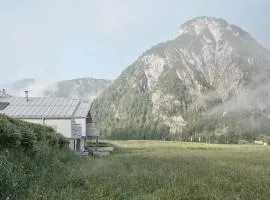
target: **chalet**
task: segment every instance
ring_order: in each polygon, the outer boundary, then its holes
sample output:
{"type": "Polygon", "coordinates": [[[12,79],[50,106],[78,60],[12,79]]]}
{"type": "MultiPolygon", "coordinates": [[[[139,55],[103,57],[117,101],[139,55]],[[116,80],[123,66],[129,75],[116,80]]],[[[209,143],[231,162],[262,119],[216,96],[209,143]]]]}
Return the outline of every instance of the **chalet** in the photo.
{"type": "Polygon", "coordinates": [[[80,100],[74,99],[70,99],[54,97],[28,97],[28,93],[26,91],[26,97],[0,97],[0,114],[5,114],[8,116],[19,119],[29,122],[34,123],[41,124],[53,127],[57,132],[61,134],[69,140],[69,145],[72,150],[77,151],[84,151],[87,136],[88,137],[96,138],[99,137],[99,131],[95,128],[90,112],[90,103],[80,100]]]}

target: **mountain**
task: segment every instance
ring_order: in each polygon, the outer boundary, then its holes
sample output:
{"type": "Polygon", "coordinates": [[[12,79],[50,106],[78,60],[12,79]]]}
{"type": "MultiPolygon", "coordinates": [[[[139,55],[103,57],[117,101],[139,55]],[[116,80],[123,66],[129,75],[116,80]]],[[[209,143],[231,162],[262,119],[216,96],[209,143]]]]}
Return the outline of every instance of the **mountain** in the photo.
{"type": "Polygon", "coordinates": [[[177,136],[183,139],[192,136],[207,134],[217,135],[234,134],[242,138],[255,136],[262,133],[270,132],[270,127],[266,121],[270,118],[269,94],[268,89],[269,83],[268,78],[270,74],[270,51],[264,48],[248,33],[239,27],[231,24],[222,19],[211,17],[198,17],[184,23],[179,29],[175,38],[166,42],[158,44],[145,52],[132,64],[124,70],[118,79],[101,94],[92,104],[92,113],[99,125],[101,130],[108,138],[127,139],[158,139],[177,136]]]}
{"type": "Polygon", "coordinates": [[[69,80],[61,81],[51,85],[44,91],[44,95],[47,96],[63,97],[88,100],[92,101],[94,99],[98,96],[100,95],[100,93],[104,91],[104,89],[108,87],[112,82],[111,80],[97,79],[86,77],[87,78],[82,78],[69,80]]]}
{"type": "Polygon", "coordinates": [[[16,96],[23,96],[25,90],[28,90],[30,96],[49,96],[58,97],[75,98],[92,101],[95,98],[106,88],[113,82],[111,80],[97,79],[86,77],[84,78],[81,78],[56,82],[51,84],[44,81],[42,82],[38,80],[32,79],[24,79],[20,80],[7,84],[0,85],[3,88],[5,88],[7,93],[16,96]]]}
{"type": "Polygon", "coordinates": [[[24,91],[32,85],[36,84],[35,83],[35,79],[29,78],[25,79],[23,79],[9,83],[3,84],[0,85],[0,89],[1,88],[5,89],[7,93],[12,94],[16,96],[18,96],[23,95],[24,91]]]}

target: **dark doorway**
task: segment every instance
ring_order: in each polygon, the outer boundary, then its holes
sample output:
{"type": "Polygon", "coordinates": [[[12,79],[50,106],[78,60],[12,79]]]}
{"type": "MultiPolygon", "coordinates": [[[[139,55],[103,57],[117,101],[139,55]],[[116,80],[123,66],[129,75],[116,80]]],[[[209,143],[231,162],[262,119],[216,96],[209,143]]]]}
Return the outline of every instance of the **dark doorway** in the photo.
{"type": "Polygon", "coordinates": [[[80,152],[81,143],[80,139],[76,139],[76,152],[80,152]]]}

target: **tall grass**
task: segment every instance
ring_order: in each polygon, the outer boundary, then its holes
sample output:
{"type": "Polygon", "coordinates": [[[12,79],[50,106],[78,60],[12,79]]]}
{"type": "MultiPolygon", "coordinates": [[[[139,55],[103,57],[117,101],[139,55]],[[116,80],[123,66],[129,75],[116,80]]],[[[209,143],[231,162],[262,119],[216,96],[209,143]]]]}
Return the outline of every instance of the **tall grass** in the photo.
{"type": "Polygon", "coordinates": [[[29,195],[33,195],[36,188],[40,188],[38,193],[35,198],[30,199],[36,199],[41,195],[43,189],[57,187],[67,177],[69,177],[69,168],[67,167],[77,160],[77,157],[66,148],[67,141],[60,135],[57,135],[52,128],[44,126],[28,123],[18,120],[13,119],[3,115],[0,115],[0,192],[0,199],[29,199],[29,195]]]}
{"type": "MultiPolygon", "coordinates": [[[[123,199],[141,200],[162,199],[244,199],[269,199],[270,193],[270,160],[269,156],[270,150],[269,146],[241,145],[217,145],[156,141],[106,141],[113,144],[117,149],[109,156],[103,158],[79,157],[57,143],[63,139],[49,141],[47,134],[49,130],[43,127],[44,131],[38,133],[43,134],[42,138],[48,138],[40,141],[36,139],[32,147],[22,151],[21,143],[1,149],[0,158],[0,199],[61,199],[66,200],[83,199],[100,200],[123,199]]],[[[36,130],[32,130],[33,138],[37,138],[36,130]]]]}

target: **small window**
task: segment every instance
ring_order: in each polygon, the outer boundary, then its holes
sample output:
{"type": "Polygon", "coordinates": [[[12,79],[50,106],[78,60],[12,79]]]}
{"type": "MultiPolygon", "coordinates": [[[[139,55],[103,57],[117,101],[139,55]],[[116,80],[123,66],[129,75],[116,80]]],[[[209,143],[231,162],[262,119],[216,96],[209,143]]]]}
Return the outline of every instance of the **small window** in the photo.
{"type": "Polygon", "coordinates": [[[9,102],[0,102],[0,110],[4,110],[9,104],[9,102]]]}

